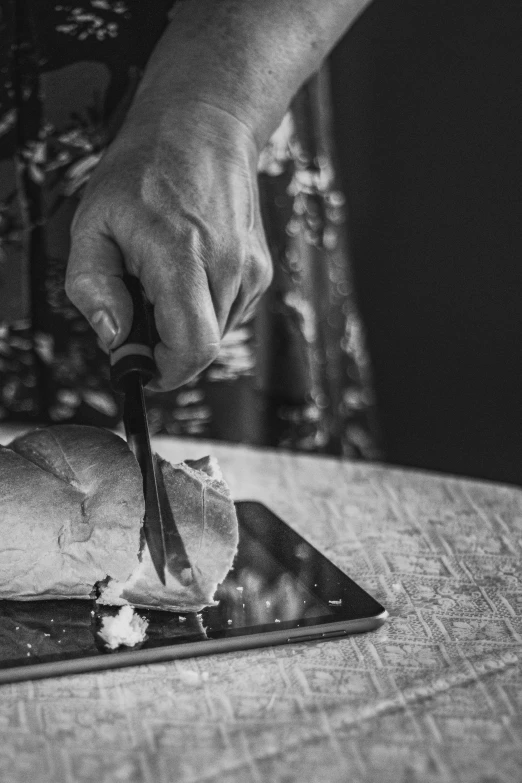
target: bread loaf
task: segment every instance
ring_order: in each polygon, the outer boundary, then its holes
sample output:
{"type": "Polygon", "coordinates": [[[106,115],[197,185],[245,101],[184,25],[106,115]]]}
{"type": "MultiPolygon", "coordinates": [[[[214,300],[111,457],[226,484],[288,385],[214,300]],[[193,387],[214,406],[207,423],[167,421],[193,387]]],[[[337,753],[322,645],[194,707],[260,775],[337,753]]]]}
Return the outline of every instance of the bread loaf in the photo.
{"type": "Polygon", "coordinates": [[[172,465],[158,458],[170,504],[191,565],[190,574],[180,574],[179,579],[168,574],[166,587],[162,585],[156,574],[143,536],[144,504],[141,470],[124,440],[106,430],[78,425],[57,425],[31,432],[0,448],[0,599],[24,600],[97,597],[100,603],[121,605],[125,604],[177,611],[197,611],[211,603],[218,583],[223,580],[231,566],[237,546],[237,519],[228,488],[208,458],[191,464],[172,465]]]}

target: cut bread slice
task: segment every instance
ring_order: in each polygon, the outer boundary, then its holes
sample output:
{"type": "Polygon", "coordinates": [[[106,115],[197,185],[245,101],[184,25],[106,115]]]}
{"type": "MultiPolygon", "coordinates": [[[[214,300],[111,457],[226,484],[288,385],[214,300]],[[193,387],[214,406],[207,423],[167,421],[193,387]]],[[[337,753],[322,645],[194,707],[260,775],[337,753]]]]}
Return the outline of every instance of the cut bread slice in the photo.
{"type": "Polygon", "coordinates": [[[129,603],[137,607],[176,610],[182,606],[186,611],[198,611],[205,605],[210,605],[217,586],[224,579],[232,564],[238,543],[237,519],[228,487],[220,476],[215,461],[207,458],[191,464],[183,463],[173,465],[157,457],[175,521],[191,565],[190,574],[180,573],[178,579],[166,571],[166,585],[162,585],[156,575],[148,548],[145,543],[140,564],[126,581],[111,579],[107,585],[101,587],[99,602],[114,605],[129,603]]]}
{"type": "Polygon", "coordinates": [[[141,471],[126,442],[107,430],[77,425],[57,425],[28,433],[0,450],[0,599],[26,600],[68,598],[92,598],[97,592],[101,603],[128,604],[177,611],[197,611],[211,603],[218,584],[230,569],[237,546],[237,519],[228,488],[222,478],[212,474],[212,460],[173,466],[158,458],[175,519],[191,564],[191,573],[169,578],[164,587],[155,573],[143,535],[144,504],[141,471]]]}

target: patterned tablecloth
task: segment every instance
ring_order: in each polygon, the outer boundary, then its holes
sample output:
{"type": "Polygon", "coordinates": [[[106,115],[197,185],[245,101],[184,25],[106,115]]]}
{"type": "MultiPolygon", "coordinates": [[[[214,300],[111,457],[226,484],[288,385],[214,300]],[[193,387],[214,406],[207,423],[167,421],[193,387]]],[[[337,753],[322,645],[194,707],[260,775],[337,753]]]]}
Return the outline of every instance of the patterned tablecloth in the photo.
{"type": "Polygon", "coordinates": [[[389,608],[390,621],[376,632],[329,642],[298,644],[71,677],[0,687],[0,778],[3,783],[174,783],[341,783],[431,783],[440,782],[521,783],[522,775],[522,492],[514,488],[362,464],[168,439],[155,444],[164,457],[177,460],[211,451],[218,456],[236,498],[262,499],[389,608]]]}

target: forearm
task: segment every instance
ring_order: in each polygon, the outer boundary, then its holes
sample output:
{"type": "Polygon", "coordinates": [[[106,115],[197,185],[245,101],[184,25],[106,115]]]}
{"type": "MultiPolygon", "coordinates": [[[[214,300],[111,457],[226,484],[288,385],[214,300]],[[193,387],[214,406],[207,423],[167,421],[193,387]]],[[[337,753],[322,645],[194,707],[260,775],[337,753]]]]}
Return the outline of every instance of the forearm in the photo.
{"type": "Polygon", "coordinates": [[[182,0],[175,8],[172,20],[150,58],[135,104],[135,111],[156,105],[175,109],[180,100],[195,99],[208,103],[233,115],[248,127],[260,149],[277,126],[293,96],[303,82],[315,72],[331,49],[371,0],[182,0]]]}

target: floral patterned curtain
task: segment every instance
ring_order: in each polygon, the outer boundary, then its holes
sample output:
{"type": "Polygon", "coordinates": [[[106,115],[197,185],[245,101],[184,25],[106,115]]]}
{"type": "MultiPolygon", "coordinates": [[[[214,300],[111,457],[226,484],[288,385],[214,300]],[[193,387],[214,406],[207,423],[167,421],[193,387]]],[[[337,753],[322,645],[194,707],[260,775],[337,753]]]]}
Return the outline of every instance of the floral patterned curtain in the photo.
{"type": "MultiPolygon", "coordinates": [[[[152,48],[167,23],[173,0],[85,0],[75,3],[46,0],[0,0],[0,389],[0,417],[5,420],[40,422],[74,422],[114,427],[119,421],[122,405],[109,386],[107,360],[89,326],[64,295],[63,281],[69,249],[69,228],[82,189],[122,122],[152,48]]],[[[219,358],[194,382],[173,392],[148,396],[149,419],[153,432],[218,438],[373,459],[378,453],[372,419],[371,376],[351,283],[344,200],[337,183],[330,130],[332,121],[326,69],[303,88],[260,158],[259,177],[264,223],[275,266],[274,280],[254,321],[226,335],[219,358]]]]}

